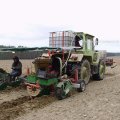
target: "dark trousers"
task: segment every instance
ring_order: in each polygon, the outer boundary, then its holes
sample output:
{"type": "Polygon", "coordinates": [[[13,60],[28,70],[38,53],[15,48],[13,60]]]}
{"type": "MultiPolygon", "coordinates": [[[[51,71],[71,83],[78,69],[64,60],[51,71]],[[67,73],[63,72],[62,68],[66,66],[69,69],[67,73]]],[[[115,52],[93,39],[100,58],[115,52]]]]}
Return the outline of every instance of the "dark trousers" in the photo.
{"type": "Polygon", "coordinates": [[[12,70],[11,74],[10,72],[11,80],[16,80],[14,79],[18,76],[20,76],[20,72],[15,70],[12,70]]]}

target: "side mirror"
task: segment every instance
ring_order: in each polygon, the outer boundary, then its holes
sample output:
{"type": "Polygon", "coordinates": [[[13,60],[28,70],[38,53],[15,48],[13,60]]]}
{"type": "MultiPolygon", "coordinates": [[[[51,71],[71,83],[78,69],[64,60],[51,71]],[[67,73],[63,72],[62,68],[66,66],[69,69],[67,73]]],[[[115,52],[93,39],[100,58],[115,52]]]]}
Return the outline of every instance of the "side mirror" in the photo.
{"type": "Polygon", "coordinates": [[[96,38],[95,41],[95,45],[98,45],[98,38],[96,38]]]}

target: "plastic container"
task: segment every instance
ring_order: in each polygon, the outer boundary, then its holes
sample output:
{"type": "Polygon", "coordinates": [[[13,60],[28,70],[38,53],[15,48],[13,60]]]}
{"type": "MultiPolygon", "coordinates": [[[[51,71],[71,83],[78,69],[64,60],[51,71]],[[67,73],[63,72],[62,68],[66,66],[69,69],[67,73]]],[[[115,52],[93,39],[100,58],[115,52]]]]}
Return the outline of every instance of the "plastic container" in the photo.
{"type": "Polygon", "coordinates": [[[74,32],[70,31],[61,31],[59,32],[52,32],[50,33],[49,42],[49,46],[52,47],[65,47],[74,46],[74,41],[73,43],[75,35],[74,32]]]}

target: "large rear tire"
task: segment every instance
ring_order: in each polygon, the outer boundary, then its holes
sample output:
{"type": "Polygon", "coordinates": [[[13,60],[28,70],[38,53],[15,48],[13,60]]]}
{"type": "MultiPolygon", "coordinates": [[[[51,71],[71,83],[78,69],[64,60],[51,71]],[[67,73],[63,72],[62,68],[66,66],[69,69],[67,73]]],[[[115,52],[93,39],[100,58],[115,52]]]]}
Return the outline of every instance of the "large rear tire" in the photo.
{"type": "Polygon", "coordinates": [[[93,79],[99,80],[103,80],[104,79],[105,69],[105,63],[102,59],[99,63],[98,68],[98,73],[94,75],[93,74],[93,79]]]}
{"type": "Polygon", "coordinates": [[[90,78],[91,74],[91,70],[89,61],[87,59],[83,59],[81,63],[80,71],[79,78],[80,80],[84,80],[86,85],[87,83],[88,85],[90,78]]]}

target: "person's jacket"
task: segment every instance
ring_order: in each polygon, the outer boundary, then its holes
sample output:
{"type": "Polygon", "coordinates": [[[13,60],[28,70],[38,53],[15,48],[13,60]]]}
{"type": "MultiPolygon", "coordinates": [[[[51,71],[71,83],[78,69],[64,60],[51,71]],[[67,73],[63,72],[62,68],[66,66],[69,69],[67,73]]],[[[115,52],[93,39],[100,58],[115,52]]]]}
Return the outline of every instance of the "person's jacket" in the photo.
{"type": "Polygon", "coordinates": [[[18,72],[20,76],[22,73],[22,64],[19,60],[17,63],[13,62],[12,67],[12,69],[18,72]]]}

